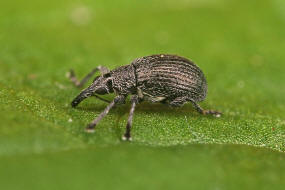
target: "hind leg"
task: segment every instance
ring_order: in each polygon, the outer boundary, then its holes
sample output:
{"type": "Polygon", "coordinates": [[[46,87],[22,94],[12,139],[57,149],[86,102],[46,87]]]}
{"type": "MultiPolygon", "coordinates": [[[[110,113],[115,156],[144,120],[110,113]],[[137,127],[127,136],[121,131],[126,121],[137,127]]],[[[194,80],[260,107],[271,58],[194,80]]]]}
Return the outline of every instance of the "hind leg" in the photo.
{"type": "Polygon", "coordinates": [[[98,71],[100,71],[102,75],[109,72],[109,69],[105,67],[101,66],[98,66],[89,73],[88,73],[80,82],[77,78],[75,74],[74,70],[71,69],[69,73],[69,78],[73,84],[77,87],[82,87],[94,74],[98,71]]]}
{"type": "Polygon", "coordinates": [[[187,101],[187,98],[185,97],[178,97],[169,102],[169,105],[172,107],[180,107],[184,105],[187,101]]]}
{"type": "Polygon", "coordinates": [[[218,111],[212,110],[204,110],[200,105],[193,101],[191,101],[191,102],[196,110],[200,113],[204,115],[212,115],[216,117],[220,117],[222,113],[218,111]]]}

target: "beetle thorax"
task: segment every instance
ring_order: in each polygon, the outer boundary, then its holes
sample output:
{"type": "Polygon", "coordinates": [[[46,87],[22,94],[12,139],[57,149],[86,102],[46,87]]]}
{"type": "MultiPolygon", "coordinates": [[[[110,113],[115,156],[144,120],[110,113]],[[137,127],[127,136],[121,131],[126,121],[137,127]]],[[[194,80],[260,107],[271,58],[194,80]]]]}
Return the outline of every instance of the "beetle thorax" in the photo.
{"type": "Polygon", "coordinates": [[[136,93],[136,81],[135,70],[133,66],[131,65],[125,65],[127,66],[122,66],[118,68],[111,71],[112,81],[112,86],[115,91],[119,94],[132,94],[136,93]]]}

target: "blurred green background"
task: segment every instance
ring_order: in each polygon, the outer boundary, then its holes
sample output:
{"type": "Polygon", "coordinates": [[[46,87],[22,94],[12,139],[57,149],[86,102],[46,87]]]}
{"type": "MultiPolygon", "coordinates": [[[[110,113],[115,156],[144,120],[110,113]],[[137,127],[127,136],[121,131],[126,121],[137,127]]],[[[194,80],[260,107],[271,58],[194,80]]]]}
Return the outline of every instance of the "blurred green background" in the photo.
{"type": "MultiPolygon", "coordinates": [[[[122,0],[118,1],[104,0],[52,0],[46,1],[26,0],[1,0],[0,6],[0,189],[109,189],[254,189],[285,189],[285,183],[285,63],[285,0],[149,0],[140,1],[122,0]],[[135,58],[158,53],[168,53],[181,55],[195,61],[204,72],[208,80],[209,92],[207,98],[201,105],[205,108],[221,110],[224,114],[221,118],[206,117],[197,114],[189,103],[180,109],[173,109],[163,105],[144,103],[138,106],[134,118],[132,134],[134,142],[128,143],[120,141],[128,116],[129,104],[114,109],[99,124],[94,134],[84,134],[84,127],[104,109],[107,104],[91,97],[75,109],[70,108],[70,101],[81,91],[73,87],[65,75],[67,71],[72,67],[81,78],[97,65],[105,65],[112,69],[129,63],[135,58]]],[[[112,99],[114,95],[107,95],[106,99],[112,99]]]]}

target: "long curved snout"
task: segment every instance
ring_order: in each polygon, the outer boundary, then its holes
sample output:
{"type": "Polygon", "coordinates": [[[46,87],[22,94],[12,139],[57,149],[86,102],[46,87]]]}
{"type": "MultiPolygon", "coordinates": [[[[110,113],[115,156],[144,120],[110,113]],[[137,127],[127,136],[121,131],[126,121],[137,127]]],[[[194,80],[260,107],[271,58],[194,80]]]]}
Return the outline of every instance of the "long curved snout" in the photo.
{"type": "Polygon", "coordinates": [[[81,102],[85,99],[91,96],[92,96],[92,95],[94,92],[92,88],[88,87],[88,88],[84,90],[71,102],[71,106],[74,107],[75,107],[81,102]]]}

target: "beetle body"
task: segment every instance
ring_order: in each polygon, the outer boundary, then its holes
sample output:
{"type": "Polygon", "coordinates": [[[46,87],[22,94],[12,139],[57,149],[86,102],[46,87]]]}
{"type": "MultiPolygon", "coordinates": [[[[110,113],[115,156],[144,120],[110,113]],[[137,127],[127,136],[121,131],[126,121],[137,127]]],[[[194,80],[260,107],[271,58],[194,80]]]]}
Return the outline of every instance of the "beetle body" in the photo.
{"type": "MultiPolygon", "coordinates": [[[[208,110],[204,110],[196,103],[205,100],[207,92],[207,83],[204,75],[200,68],[191,61],[185,58],[179,56],[166,54],[158,54],[135,59],[131,64],[119,67],[109,72],[106,68],[98,67],[102,74],[101,76],[95,78],[92,84],[78,95],[72,102],[73,107],[77,106],[83,99],[96,94],[105,94],[115,92],[116,96],[115,98],[95,120],[86,127],[87,131],[92,132],[97,124],[109,111],[115,104],[125,103],[126,97],[130,94],[132,95],[131,102],[132,106],[130,112],[125,135],[122,137],[127,140],[131,140],[130,131],[132,123],[132,119],[135,107],[138,103],[144,100],[152,102],[159,102],[173,106],[182,106],[185,102],[190,102],[193,104],[197,111],[203,114],[211,114],[218,117],[222,114],[216,111],[208,110]]],[[[76,80],[73,75],[73,83],[76,80]]]]}
{"type": "Polygon", "coordinates": [[[136,73],[137,77],[137,86],[138,92],[141,92],[143,97],[146,96],[144,99],[150,99],[150,100],[166,102],[166,103],[170,102],[178,97],[184,97],[187,99],[197,102],[204,100],[206,96],[207,90],[207,84],[204,75],[200,69],[194,63],[187,59],[178,56],[170,55],[155,55],[141,58],[135,60],[132,64],[135,68],[136,73]]]}

